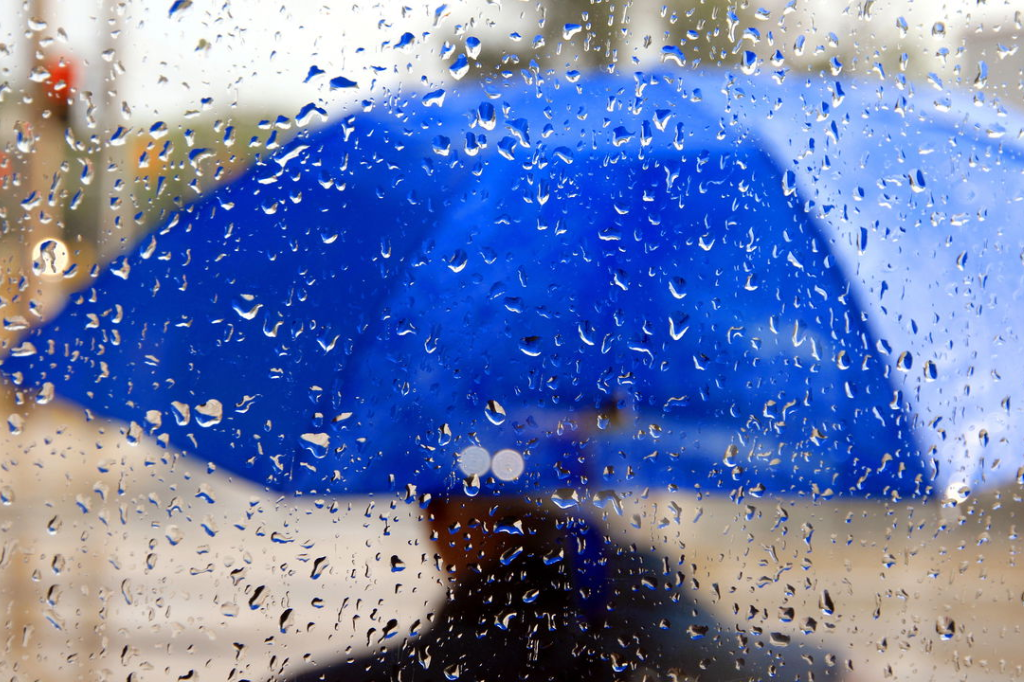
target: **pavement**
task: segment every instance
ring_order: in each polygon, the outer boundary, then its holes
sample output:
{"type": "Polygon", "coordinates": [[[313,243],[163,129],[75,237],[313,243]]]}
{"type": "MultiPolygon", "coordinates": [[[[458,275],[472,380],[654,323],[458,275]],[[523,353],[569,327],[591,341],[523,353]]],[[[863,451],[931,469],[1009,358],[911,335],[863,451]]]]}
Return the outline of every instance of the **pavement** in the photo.
{"type": "MultiPolygon", "coordinates": [[[[441,605],[444,579],[416,507],[388,497],[323,499],[280,497],[207,468],[202,461],[181,457],[119,425],[91,418],[80,409],[54,404],[39,407],[14,406],[0,453],[0,601],[4,606],[4,655],[0,661],[0,678],[7,680],[203,680],[260,680],[393,643],[441,605]]],[[[1024,617],[1024,575],[1019,558],[1023,490],[1015,486],[944,509],[938,501],[901,503],[698,496],[695,492],[637,491],[622,494],[621,514],[607,504],[600,523],[615,543],[660,555],[684,572],[699,608],[717,618],[721,631],[742,634],[769,647],[815,645],[832,650],[851,679],[1010,681],[1024,676],[1024,648],[1019,645],[1024,617]]]]}

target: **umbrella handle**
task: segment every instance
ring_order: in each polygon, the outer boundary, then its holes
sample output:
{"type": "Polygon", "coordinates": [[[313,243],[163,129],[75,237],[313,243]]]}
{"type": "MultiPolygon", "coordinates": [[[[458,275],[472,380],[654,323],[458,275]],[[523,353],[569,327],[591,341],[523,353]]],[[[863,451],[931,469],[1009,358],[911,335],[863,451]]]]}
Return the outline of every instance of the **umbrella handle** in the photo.
{"type": "Polygon", "coordinates": [[[565,527],[566,537],[570,555],[571,575],[577,605],[589,625],[597,626],[607,610],[610,584],[604,537],[594,526],[581,516],[566,518],[565,527]]]}

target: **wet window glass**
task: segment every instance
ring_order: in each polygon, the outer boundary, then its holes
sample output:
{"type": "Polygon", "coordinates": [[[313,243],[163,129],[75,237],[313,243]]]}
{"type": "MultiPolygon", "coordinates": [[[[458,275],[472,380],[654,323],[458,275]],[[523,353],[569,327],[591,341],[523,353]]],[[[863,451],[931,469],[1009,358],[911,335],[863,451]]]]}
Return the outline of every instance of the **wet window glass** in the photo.
{"type": "Polygon", "coordinates": [[[6,423],[0,460],[0,589],[5,607],[0,674],[14,680],[376,680],[1017,679],[1022,673],[1020,539],[1024,278],[1021,14],[1009,2],[943,7],[910,3],[571,1],[342,4],[24,0],[0,8],[0,398],[6,423]]]}

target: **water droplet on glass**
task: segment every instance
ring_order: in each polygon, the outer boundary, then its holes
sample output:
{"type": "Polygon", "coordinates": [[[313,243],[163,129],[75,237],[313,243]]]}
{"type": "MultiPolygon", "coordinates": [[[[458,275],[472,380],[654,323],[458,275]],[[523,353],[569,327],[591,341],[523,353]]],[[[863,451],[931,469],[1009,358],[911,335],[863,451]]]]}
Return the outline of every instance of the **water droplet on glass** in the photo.
{"type": "Polygon", "coordinates": [[[519,350],[526,355],[532,357],[538,357],[541,353],[540,343],[541,337],[537,336],[521,337],[519,344],[519,350]]]}
{"type": "Polygon", "coordinates": [[[686,65],[686,59],[682,51],[678,46],[672,45],[662,46],[661,53],[661,59],[662,63],[670,61],[681,67],[686,65]]]}
{"type": "Polygon", "coordinates": [[[425,94],[422,101],[425,107],[429,107],[433,106],[440,107],[443,105],[445,97],[447,93],[444,89],[438,89],[425,94]]]}
{"type": "Polygon", "coordinates": [[[404,32],[401,36],[397,43],[394,45],[395,49],[404,49],[412,46],[415,40],[415,35],[410,32],[404,32]]]}
{"type": "Polygon", "coordinates": [[[752,75],[757,71],[760,61],[756,53],[752,51],[744,51],[741,61],[740,67],[743,72],[748,75],[752,75]]]}
{"type": "Polygon", "coordinates": [[[551,494],[551,498],[552,502],[561,509],[566,509],[574,507],[579,504],[579,497],[577,491],[570,489],[560,489],[551,494]]]}
{"type": "Polygon", "coordinates": [[[944,615],[939,617],[936,622],[936,631],[941,640],[951,640],[955,634],[956,625],[954,620],[948,616],[944,615]]]}
{"type": "Polygon", "coordinates": [[[342,76],[332,78],[329,82],[329,86],[332,91],[337,89],[354,88],[358,86],[357,82],[354,81],[342,76]]]}
{"type": "Polygon", "coordinates": [[[171,17],[184,11],[191,7],[193,4],[193,0],[174,0],[171,5],[168,12],[168,16],[171,17]]]}
{"type": "Polygon", "coordinates": [[[197,424],[202,427],[209,427],[220,423],[223,417],[223,407],[221,402],[216,399],[211,399],[195,407],[196,419],[197,424]]]}
{"type": "Polygon", "coordinates": [[[464,54],[460,54],[449,68],[449,71],[454,78],[458,80],[464,77],[469,72],[469,62],[468,57],[464,54]]]}
{"type": "Polygon", "coordinates": [[[789,196],[793,195],[796,191],[796,174],[791,170],[786,170],[783,175],[782,180],[782,187],[784,195],[789,196]]]}
{"type": "Polygon", "coordinates": [[[829,590],[824,590],[819,599],[819,607],[824,614],[829,615],[833,615],[835,612],[835,608],[834,603],[828,591],[829,590]]]}
{"type": "Polygon", "coordinates": [[[506,418],[506,413],[503,407],[495,400],[489,400],[486,405],[485,410],[485,414],[490,422],[495,425],[499,425],[503,424],[506,418]]]}
{"type": "Polygon", "coordinates": [[[563,30],[562,34],[564,40],[570,40],[583,29],[582,25],[574,23],[568,23],[563,26],[563,30]]]}
{"type": "Polygon", "coordinates": [[[727,445],[727,447],[723,457],[723,464],[731,469],[739,465],[738,460],[739,448],[734,444],[727,445]]]}
{"type": "Polygon", "coordinates": [[[480,476],[475,474],[467,477],[463,480],[463,490],[464,494],[470,497],[474,497],[480,492],[481,486],[480,476]]]}

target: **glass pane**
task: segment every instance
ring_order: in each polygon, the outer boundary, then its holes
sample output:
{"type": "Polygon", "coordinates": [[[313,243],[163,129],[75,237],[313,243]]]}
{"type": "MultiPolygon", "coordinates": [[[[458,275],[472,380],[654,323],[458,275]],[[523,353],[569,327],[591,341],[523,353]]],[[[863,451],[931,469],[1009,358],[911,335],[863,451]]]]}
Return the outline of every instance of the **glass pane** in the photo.
{"type": "Polygon", "coordinates": [[[13,679],[558,680],[1017,678],[1024,661],[1012,646],[1017,627],[1022,371],[1013,357],[1023,329],[1024,243],[1015,220],[1022,182],[1020,13],[1008,5],[942,8],[906,3],[520,2],[318,4],[28,0],[0,8],[0,219],[2,395],[7,423],[0,474],[0,591],[7,606],[1,673],[13,679]]]}

